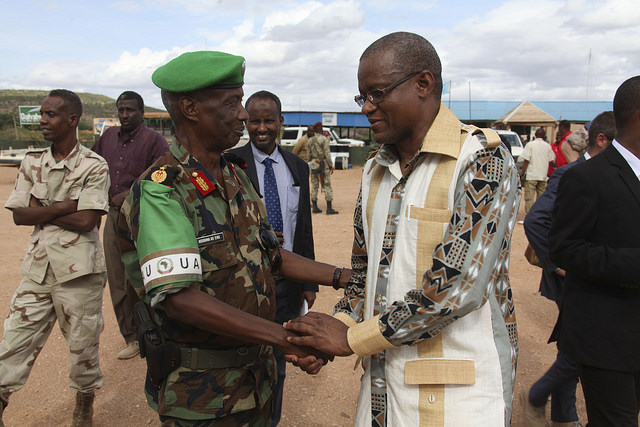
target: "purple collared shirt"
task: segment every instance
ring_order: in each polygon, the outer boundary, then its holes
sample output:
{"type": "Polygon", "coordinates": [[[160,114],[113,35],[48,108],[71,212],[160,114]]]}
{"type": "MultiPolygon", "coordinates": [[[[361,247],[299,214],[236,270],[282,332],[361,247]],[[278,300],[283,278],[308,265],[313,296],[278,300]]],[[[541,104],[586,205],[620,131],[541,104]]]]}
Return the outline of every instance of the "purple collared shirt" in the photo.
{"type": "Polygon", "coordinates": [[[112,127],[106,130],[102,136],[98,139],[91,149],[107,161],[111,180],[110,197],[129,190],[134,181],[158,158],[169,149],[169,145],[163,136],[154,130],[147,127],[143,122],[124,139],[119,127],[112,127]]]}

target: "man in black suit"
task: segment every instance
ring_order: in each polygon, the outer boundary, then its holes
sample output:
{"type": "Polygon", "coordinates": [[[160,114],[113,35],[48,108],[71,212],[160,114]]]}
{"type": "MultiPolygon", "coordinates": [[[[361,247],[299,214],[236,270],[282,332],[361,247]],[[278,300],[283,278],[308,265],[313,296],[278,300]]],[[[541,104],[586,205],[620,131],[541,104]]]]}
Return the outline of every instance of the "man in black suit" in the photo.
{"type": "Polygon", "coordinates": [[[566,272],[564,298],[560,320],[559,350],[571,356],[576,362],[585,397],[589,421],[592,426],[637,426],[640,401],[640,226],[640,75],[624,82],[617,90],[613,103],[617,130],[616,139],[602,154],[567,171],[560,182],[549,239],[551,260],[566,272]]]}
{"type": "MultiPolygon", "coordinates": [[[[540,291],[543,296],[555,302],[561,308],[563,296],[565,271],[554,264],[549,257],[548,236],[552,221],[552,212],[557,195],[558,183],[565,172],[572,167],[599,154],[607,148],[615,137],[615,119],[612,111],[605,111],[597,116],[589,123],[587,152],[576,160],[554,171],[548,182],[546,190],[535,202],[524,219],[524,228],[526,236],[542,265],[542,274],[540,284],[540,291]]],[[[571,357],[559,350],[556,360],[546,373],[528,389],[522,391],[521,398],[525,427],[537,427],[546,425],[545,414],[545,407],[548,399],[551,394],[551,419],[554,426],[561,425],[571,426],[578,425],[578,417],[575,404],[578,375],[577,368],[571,357]]],[[[548,342],[557,341],[555,328],[548,342]]]]}
{"type": "MultiPolygon", "coordinates": [[[[309,165],[297,156],[283,149],[277,144],[283,119],[281,112],[281,102],[277,96],[267,91],[260,91],[249,97],[245,105],[249,118],[246,123],[250,139],[250,143],[230,151],[242,158],[247,163],[244,170],[260,193],[267,208],[268,220],[281,240],[281,246],[307,258],[314,259],[314,249],[310,205],[309,180],[309,165]]],[[[277,305],[276,322],[282,323],[300,315],[304,300],[309,308],[313,305],[318,288],[317,284],[307,284],[295,283],[276,278],[276,301],[277,305]]],[[[280,417],[283,387],[286,370],[286,362],[281,352],[274,348],[278,368],[278,381],[274,389],[272,425],[277,425],[280,417]]]]}

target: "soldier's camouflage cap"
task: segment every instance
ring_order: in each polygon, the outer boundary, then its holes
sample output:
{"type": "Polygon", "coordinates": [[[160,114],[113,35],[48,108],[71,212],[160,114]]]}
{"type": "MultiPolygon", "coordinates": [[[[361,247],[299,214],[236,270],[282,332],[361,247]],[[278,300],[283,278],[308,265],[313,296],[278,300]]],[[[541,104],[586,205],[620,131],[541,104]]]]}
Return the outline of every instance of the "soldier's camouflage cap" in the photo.
{"type": "Polygon", "coordinates": [[[245,59],[241,56],[215,51],[198,51],[184,53],[156,70],[152,76],[153,84],[166,91],[179,93],[192,91],[205,88],[237,88],[243,85],[245,66],[245,59]]]}

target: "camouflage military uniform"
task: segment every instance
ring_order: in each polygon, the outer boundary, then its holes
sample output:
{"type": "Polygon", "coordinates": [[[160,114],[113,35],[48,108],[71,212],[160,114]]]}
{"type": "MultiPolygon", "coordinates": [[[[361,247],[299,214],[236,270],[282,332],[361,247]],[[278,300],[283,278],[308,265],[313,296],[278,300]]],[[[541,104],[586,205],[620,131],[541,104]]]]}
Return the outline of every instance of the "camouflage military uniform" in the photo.
{"type": "MultiPolygon", "coordinates": [[[[101,311],[103,287],[105,283],[105,265],[97,227],[89,232],[77,232],[48,223],[35,226],[22,266],[23,278],[12,299],[3,339],[0,345],[0,396],[4,399],[24,385],[36,358],[46,341],[57,319],[68,345],[69,355],[69,387],[81,392],[89,392],[101,387],[103,379],[99,364],[98,352],[99,336],[103,329],[103,320],[101,311]]],[[[66,158],[58,162],[53,157],[51,148],[27,153],[20,167],[15,188],[5,205],[8,209],[28,207],[32,196],[45,206],[68,199],[77,201],[77,210],[94,210],[108,212],[109,169],[103,158],[78,144],[66,158]]]]}
{"type": "Polygon", "coordinates": [[[308,133],[306,133],[297,141],[292,150],[293,154],[297,155],[303,160],[308,163],[309,161],[309,144],[308,139],[309,141],[308,133]]]}
{"type": "Polygon", "coordinates": [[[309,149],[309,153],[311,173],[311,201],[317,201],[318,197],[318,186],[322,184],[325,195],[325,200],[330,203],[333,199],[333,192],[331,184],[330,169],[333,165],[331,158],[329,147],[329,139],[323,135],[317,134],[310,138],[308,143],[309,149]]]}
{"type": "Polygon", "coordinates": [[[275,253],[265,249],[259,232],[274,233],[266,221],[266,211],[248,177],[223,159],[223,183],[216,183],[211,176],[177,141],[134,185],[121,210],[120,224],[136,244],[127,250],[123,241],[125,267],[133,285],[143,300],[153,308],[156,323],[160,326],[165,339],[183,347],[219,351],[258,347],[257,355],[247,364],[220,369],[191,369],[183,364],[165,379],[158,390],[146,385],[147,402],[158,412],[165,425],[206,425],[211,422],[234,425],[248,424],[257,414],[261,421],[252,421],[251,425],[269,425],[271,386],[276,378],[275,363],[271,346],[257,346],[239,339],[221,336],[170,319],[165,314],[160,303],[168,295],[193,286],[230,305],[248,313],[270,320],[275,318],[275,293],[270,260],[275,253]]]}

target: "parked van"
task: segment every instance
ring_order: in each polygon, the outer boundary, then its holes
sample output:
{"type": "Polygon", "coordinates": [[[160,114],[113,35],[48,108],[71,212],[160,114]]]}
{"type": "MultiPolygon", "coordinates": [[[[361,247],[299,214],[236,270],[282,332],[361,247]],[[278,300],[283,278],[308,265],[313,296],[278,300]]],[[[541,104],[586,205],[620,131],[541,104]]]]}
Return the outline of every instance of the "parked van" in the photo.
{"type": "Polygon", "coordinates": [[[512,154],[517,163],[519,157],[522,153],[524,149],[522,142],[518,134],[515,132],[507,130],[496,130],[501,139],[507,146],[512,154]]]}
{"type": "MultiPolygon", "coordinates": [[[[323,132],[329,139],[330,144],[329,148],[331,153],[331,156],[335,169],[346,169],[349,162],[349,146],[364,146],[364,141],[344,138],[339,138],[335,131],[328,127],[323,127],[323,132]]],[[[280,142],[281,146],[294,146],[297,141],[307,132],[307,126],[293,126],[284,128],[280,142]]]]}

